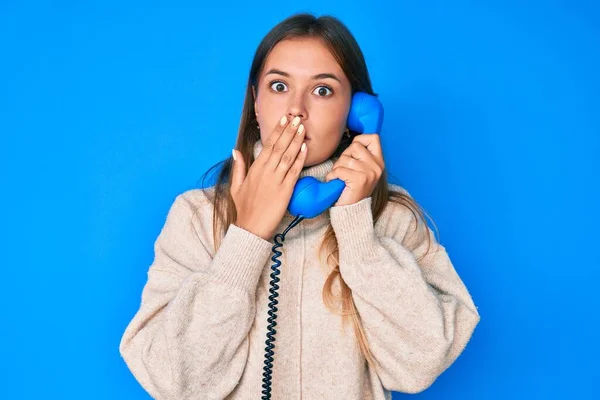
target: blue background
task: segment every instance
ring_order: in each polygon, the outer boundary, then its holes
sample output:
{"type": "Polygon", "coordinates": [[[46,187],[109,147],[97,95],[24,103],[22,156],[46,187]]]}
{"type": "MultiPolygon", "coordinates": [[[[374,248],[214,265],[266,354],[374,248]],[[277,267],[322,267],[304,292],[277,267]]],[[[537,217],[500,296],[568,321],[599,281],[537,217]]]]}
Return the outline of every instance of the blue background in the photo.
{"type": "Polygon", "coordinates": [[[423,399],[592,398],[600,375],[598,333],[600,302],[597,295],[600,261],[598,249],[600,145],[600,6],[591,1],[453,1],[386,2],[304,1],[301,8],[289,2],[183,3],[175,1],[127,3],[106,0],[93,2],[3,2],[0,6],[0,159],[2,175],[2,261],[0,377],[4,399],[148,399],[117,352],[120,337],[138,307],[155,241],[174,196],[196,186],[205,169],[229,155],[236,136],[250,60],[259,41],[273,25],[297,10],[336,15],[351,28],[366,55],[374,86],[387,110],[382,139],[388,168],[433,217],[454,263],[479,308],[482,320],[463,355],[426,391],[414,397],[423,399]]]}

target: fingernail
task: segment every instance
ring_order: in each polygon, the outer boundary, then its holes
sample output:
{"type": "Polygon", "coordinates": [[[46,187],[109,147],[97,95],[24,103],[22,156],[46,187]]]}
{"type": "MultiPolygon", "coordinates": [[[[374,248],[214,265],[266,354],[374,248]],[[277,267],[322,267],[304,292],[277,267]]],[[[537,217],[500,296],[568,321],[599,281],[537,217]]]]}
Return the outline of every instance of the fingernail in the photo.
{"type": "Polygon", "coordinates": [[[304,132],[304,128],[303,124],[301,124],[298,129],[298,130],[297,134],[300,135],[304,132]]]}
{"type": "Polygon", "coordinates": [[[232,156],[234,161],[234,163],[237,159],[236,155],[235,150],[232,149],[232,156]]]}
{"type": "Polygon", "coordinates": [[[296,116],[293,120],[292,123],[292,127],[296,127],[299,123],[300,121],[300,117],[296,116]]]}
{"type": "Polygon", "coordinates": [[[281,122],[279,122],[281,126],[284,126],[285,125],[287,121],[287,117],[285,116],[283,116],[280,121],[281,122]]]}
{"type": "Polygon", "coordinates": [[[301,147],[301,152],[305,152],[306,150],[306,145],[304,142],[301,147]]]}

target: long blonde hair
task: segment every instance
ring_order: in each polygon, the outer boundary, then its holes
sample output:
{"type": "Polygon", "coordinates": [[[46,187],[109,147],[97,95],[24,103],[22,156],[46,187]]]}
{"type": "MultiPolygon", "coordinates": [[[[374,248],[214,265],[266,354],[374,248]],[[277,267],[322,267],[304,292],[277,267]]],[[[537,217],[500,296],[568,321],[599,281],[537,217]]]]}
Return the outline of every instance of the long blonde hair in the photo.
{"type": "MultiPolygon", "coordinates": [[[[294,37],[309,37],[320,38],[328,47],[344,71],[352,86],[353,91],[361,91],[374,94],[363,55],[353,36],[342,22],[332,16],[324,16],[317,18],[309,14],[298,14],[290,17],[275,26],[265,37],[258,46],[251,66],[236,144],[236,148],[243,156],[247,170],[252,166],[254,145],[261,138],[255,115],[252,87],[257,85],[258,78],[269,52],[279,41],[294,37]]],[[[341,315],[344,325],[350,317],[360,350],[367,362],[371,365],[375,363],[352,296],[352,290],[346,285],[339,269],[339,250],[334,230],[330,225],[327,229],[318,254],[325,260],[330,271],[323,288],[322,296],[325,306],[332,312],[341,315]],[[336,280],[339,284],[340,293],[334,296],[333,289],[336,280]]],[[[232,170],[232,158],[229,157],[209,169],[204,176],[204,180],[212,172],[219,171],[213,191],[207,192],[213,205],[213,235],[216,252],[230,224],[236,221],[237,216],[234,202],[230,194],[230,186],[232,170]]],[[[414,218],[414,229],[430,240],[429,228],[426,223],[423,210],[407,193],[389,190],[386,170],[371,195],[373,220],[376,222],[390,201],[403,205],[410,210],[414,218]]],[[[350,137],[344,137],[333,156],[338,156],[348,147],[356,133],[352,131],[350,137]]],[[[426,253],[418,258],[425,257],[426,253]]]]}

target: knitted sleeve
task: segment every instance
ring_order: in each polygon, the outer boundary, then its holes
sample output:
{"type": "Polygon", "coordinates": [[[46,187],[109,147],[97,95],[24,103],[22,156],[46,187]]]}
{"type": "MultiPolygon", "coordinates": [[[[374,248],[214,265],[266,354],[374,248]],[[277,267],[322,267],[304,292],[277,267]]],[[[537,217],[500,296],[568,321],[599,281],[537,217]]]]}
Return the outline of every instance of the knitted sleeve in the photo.
{"type": "Polygon", "coordinates": [[[204,195],[195,190],[178,195],[171,207],[164,225],[154,245],[155,255],[147,274],[147,280],[141,295],[141,305],[124,332],[120,344],[120,352],[131,372],[146,391],[153,397],[159,399],[224,398],[236,387],[245,366],[249,347],[247,336],[255,316],[255,293],[262,269],[270,254],[272,244],[234,225],[230,225],[217,252],[212,255],[212,228],[208,215],[212,216],[212,208],[204,195]],[[196,224],[192,218],[195,210],[200,212],[200,222],[196,224]],[[200,195],[204,200],[198,202],[200,195]]]}
{"type": "Polygon", "coordinates": [[[376,362],[376,371],[386,389],[406,393],[417,393],[426,389],[457,359],[471,337],[480,317],[469,293],[454,268],[444,247],[430,234],[431,248],[424,259],[417,263],[417,258],[427,250],[428,243],[426,239],[409,249],[408,243],[414,240],[412,214],[406,207],[390,202],[375,227],[373,223],[370,197],[354,204],[330,208],[331,223],[337,237],[339,248],[340,273],[351,290],[371,352],[376,362]]]}

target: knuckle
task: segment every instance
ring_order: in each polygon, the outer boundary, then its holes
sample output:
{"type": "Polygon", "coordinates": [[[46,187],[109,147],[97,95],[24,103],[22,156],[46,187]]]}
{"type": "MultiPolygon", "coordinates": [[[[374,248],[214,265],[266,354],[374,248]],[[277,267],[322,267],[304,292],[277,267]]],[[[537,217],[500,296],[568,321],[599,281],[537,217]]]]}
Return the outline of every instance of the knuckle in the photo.
{"type": "Polygon", "coordinates": [[[298,175],[300,172],[300,168],[298,166],[294,165],[289,170],[289,174],[293,176],[298,175]]]}
{"type": "Polygon", "coordinates": [[[282,163],[286,165],[290,164],[293,161],[291,156],[287,153],[284,153],[281,159],[281,163],[282,163]]]}
{"type": "Polygon", "coordinates": [[[274,135],[270,135],[266,142],[265,141],[264,148],[268,149],[272,149],[273,148],[275,144],[275,140],[274,135]]]}
{"type": "Polygon", "coordinates": [[[285,150],[285,148],[283,144],[279,142],[278,142],[273,145],[273,151],[277,153],[283,153],[285,150]]]}

